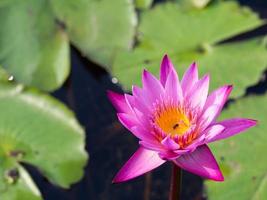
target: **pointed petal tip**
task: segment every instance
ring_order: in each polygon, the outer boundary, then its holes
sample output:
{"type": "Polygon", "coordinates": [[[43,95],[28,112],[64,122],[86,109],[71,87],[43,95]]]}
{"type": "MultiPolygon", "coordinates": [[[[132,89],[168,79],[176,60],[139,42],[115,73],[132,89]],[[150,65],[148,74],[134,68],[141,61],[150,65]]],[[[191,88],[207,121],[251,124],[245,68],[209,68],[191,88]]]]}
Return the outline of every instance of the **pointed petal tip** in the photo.
{"type": "Polygon", "coordinates": [[[215,173],[210,174],[210,179],[217,182],[223,182],[224,181],[224,177],[220,168],[218,164],[217,163],[218,168],[213,172],[215,173]]]}
{"type": "Polygon", "coordinates": [[[111,103],[119,113],[130,113],[132,112],[131,109],[126,101],[125,96],[122,92],[122,94],[109,90],[107,90],[106,93],[108,98],[111,103]]]}
{"type": "Polygon", "coordinates": [[[117,174],[113,179],[111,183],[114,184],[118,184],[126,181],[128,180],[119,179],[117,176],[117,174]]]}
{"type": "Polygon", "coordinates": [[[113,184],[117,184],[118,182],[114,179],[116,178],[114,178],[111,183],[113,184]]]}
{"type": "Polygon", "coordinates": [[[231,84],[226,86],[229,88],[227,89],[233,89],[233,85],[231,84]]]}
{"type": "Polygon", "coordinates": [[[150,73],[147,69],[143,69],[142,78],[143,83],[144,82],[144,78],[145,80],[150,74],[150,73]]]}
{"type": "Polygon", "coordinates": [[[113,95],[116,95],[116,93],[111,90],[106,90],[106,93],[109,99],[112,98],[113,95]]]}
{"type": "Polygon", "coordinates": [[[258,124],[260,122],[258,120],[252,119],[246,119],[248,120],[248,124],[249,122],[251,126],[254,126],[258,124]]]}
{"type": "Polygon", "coordinates": [[[224,181],[224,176],[222,175],[215,181],[222,182],[224,181]]]}
{"type": "Polygon", "coordinates": [[[171,71],[175,71],[174,67],[170,59],[167,54],[165,54],[162,59],[160,67],[160,81],[163,86],[165,86],[166,81],[168,76],[171,71]]]}
{"type": "Polygon", "coordinates": [[[195,69],[197,69],[198,65],[197,65],[196,61],[193,61],[191,65],[189,66],[195,69]]]}
{"type": "Polygon", "coordinates": [[[227,92],[230,93],[233,89],[233,85],[227,85],[223,86],[226,87],[227,92]]]}
{"type": "Polygon", "coordinates": [[[216,174],[214,176],[210,177],[211,180],[219,182],[223,182],[224,181],[224,177],[220,170],[218,170],[216,174]]]}
{"type": "Polygon", "coordinates": [[[158,153],[154,151],[148,150],[142,147],[140,147],[123,166],[119,171],[114,178],[112,182],[115,183],[123,182],[140,176],[158,167],[164,163],[166,162],[158,156],[158,153]]]}
{"type": "Polygon", "coordinates": [[[208,73],[204,75],[203,78],[204,79],[210,79],[210,73],[208,73]]]}
{"type": "Polygon", "coordinates": [[[204,75],[202,79],[203,79],[204,83],[205,81],[207,85],[209,85],[210,79],[210,74],[208,73],[204,75]]]}
{"type": "Polygon", "coordinates": [[[169,57],[167,53],[165,53],[162,60],[169,59],[169,57]]]}
{"type": "Polygon", "coordinates": [[[107,97],[108,97],[110,101],[112,101],[121,97],[125,95],[123,94],[122,94],[115,92],[111,90],[106,90],[107,97]]]}

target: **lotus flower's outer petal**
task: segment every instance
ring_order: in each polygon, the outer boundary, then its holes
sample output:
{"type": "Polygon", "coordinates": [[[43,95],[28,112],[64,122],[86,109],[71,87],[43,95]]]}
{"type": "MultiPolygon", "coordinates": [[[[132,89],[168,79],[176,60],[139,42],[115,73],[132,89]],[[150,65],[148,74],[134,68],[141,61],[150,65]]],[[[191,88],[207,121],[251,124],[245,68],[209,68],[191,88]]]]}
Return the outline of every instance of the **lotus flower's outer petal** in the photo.
{"type": "Polygon", "coordinates": [[[205,178],[211,179],[217,181],[222,181],[224,180],[223,176],[215,159],[212,153],[209,148],[205,145],[203,145],[199,147],[192,153],[185,154],[174,160],[173,161],[176,165],[190,172],[198,175],[205,178]]]}
{"type": "Polygon", "coordinates": [[[168,57],[169,56],[165,55],[162,60],[161,64],[160,73],[160,81],[163,87],[165,87],[165,84],[167,80],[167,78],[170,72],[173,71],[176,73],[176,71],[175,71],[172,63],[168,57]]]}
{"type": "Polygon", "coordinates": [[[123,182],[141,175],[158,167],[164,163],[165,161],[160,158],[157,152],[145,149],[146,148],[140,147],[139,148],[133,155],[120,170],[117,174],[113,180],[113,183],[116,183],[123,182]]]}
{"type": "Polygon", "coordinates": [[[119,113],[131,113],[132,111],[128,104],[127,103],[125,99],[124,95],[119,94],[111,91],[107,91],[107,95],[110,100],[111,101],[113,105],[119,113]]]}
{"type": "Polygon", "coordinates": [[[181,86],[183,91],[184,96],[191,91],[191,90],[197,82],[198,80],[198,71],[196,63],[192,63],[190,67],[188,68],[183,77],[181,82],[181,86]]]}
{"type": "Polygon", "coordinates": [[[155,140],[153,135],[140,126],[139,127],[139,123],[136,118],[132,115],[127,114],[123,113],[118,113],[117,115],[119,120],[123,125],[126,128],[138,138],[142,140],[148,141],[152,141],[155,140]]]}
{"type": "Polygon", "coordinates": [[[157,78],[150,73],[148,71],[144,70],[142,78],[143,88],[143,94],[146,100],[149,104],[153,104],[154,103],[156,99],[160,99],[160,96],[165,93],[164,92],[163,86],[161,84],[157,79],[157,78]]]}
{"type": "Polygon", "coordinates": [[[187,97],[187,99],[192,107],[193,108],[198,108],[202,110],[203,107],[206,101],[208,93],[209,87],[209,75],[205,75],[203,78],[196,83],[190,92],[187,97]]]}
{"type": "Polygon", "coordinates": [[[130,130],[135,136],[141,140],[143,140],[149,143],[154,142],[155,140],[154,135],[153,135],[142,127],[138,126],[135,126],[130,129],[130,130]]]}
{"type": "Polygon", "coordinates": [[[233,87],[231,85],[227,85],[219,88],[211,93],[208,97],[203,110],[204,110],[205,113],[206,108],[207,110],[210,106],[214,106],[214,108],[218,108],[212,113],[209,114],[213,116],[211,116],[209,117],[213,120],[211,121],[215,121],[216,118],[221,111],[232,90],[233,87]]]}
{"type": "Polygon", "coordinates": [[[138,123],[138,122],[135,116],[133,115],[128,114],[124,113],[117,113],[117,116],[120,122],[129,130],[131,130],[131,128],[139,124],[138,123]]]}
{"type": "Polygon", "coordinates": [[[219,122],[218,124],[224,126],[225,128],[225,130],[221,133],[213,136],[215,137],[211,138],[210,138],[209,142],[211,142],[227,138],[234,135],[244,131],[249,128],[256,125],[257,123],[257,121],[256,120],[240,118],[233,118],[235,119],[230,119],[219,122]]]}
{"type": "Polygon", "coordinates": [[[165,93],[167,97],[168,98],[172,98],[174,102],[178,102],[182,103],[183,101],[183,94],[182,90],[177,73],[175,71],[171,71],[168,76],[167,79],[165,86],[165,93]]]}

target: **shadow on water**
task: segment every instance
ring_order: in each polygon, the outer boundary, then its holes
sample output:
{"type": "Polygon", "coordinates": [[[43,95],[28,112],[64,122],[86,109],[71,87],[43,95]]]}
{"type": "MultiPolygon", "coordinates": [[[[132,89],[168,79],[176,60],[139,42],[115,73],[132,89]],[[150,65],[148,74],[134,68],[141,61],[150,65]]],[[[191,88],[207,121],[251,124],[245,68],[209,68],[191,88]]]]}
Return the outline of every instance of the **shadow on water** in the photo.
{"type": "MultiPolygon", "coordinates": [[[[76,116],[86,131],[86,148],[90,154],[90,160],[85,170],[85,174],[83,178],[79,183],[75,184],[69,189],[63,189],[53,185],[46,180],[35,168],[25,165],[33,177],[41,191],[45,200],[126,200],[161,200],[168,199],[169,184],[171,167],[170,163],[165,164],[152,172],[128,182],[121,184],[111,184],[112,178],[124,163],[128,160],[131,155],[138,147],[138,140],[124,128],[118,121],[116,117],[116,112],[108,100],[106,94],[107,90],[122,92],[121,86],[113,83],[111,77],[105,70],[90,62],[85,58],[76,50],[72,47],[71,60],[72,67],[70,77],[63,86],[52,94],[54,96],[63,102],[75,112],[76,116]]],[[[197,176],[184,172],[183,177],[182,200],[202,200],[206,199],[203,194],[203,180],[197,176]]],[[[259,83],[247,89],[246,95],[255,94],[261,94],[266,92],[267,86],[266,75],[266,71],[259,83]]],[[[263,27],[251,32],[247,35],[242,35],[232,39],[234,41],[265,33],[267,27],[263,27]]],[[[266,16],[261,8],[255,8],[262,16],[266,16]]],[[[240,1],[241,3],[250,5],[251,1],[240,1]]]]}

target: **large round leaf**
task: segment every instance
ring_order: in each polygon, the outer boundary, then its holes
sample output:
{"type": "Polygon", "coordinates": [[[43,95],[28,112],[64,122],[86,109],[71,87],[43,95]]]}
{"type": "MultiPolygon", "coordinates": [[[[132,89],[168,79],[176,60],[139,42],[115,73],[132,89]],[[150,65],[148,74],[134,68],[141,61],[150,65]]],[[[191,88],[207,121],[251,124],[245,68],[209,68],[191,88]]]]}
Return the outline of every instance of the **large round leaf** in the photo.
{"type": "Polygon", "coordinates": [[[69,72],[69,49],[68,40],[66,35],[60,26],[58,26],[49,5],[48,1],[44,0],[24,0],[22,1],[11,1],[8,3],[0,4],[0,63],[9,73],[13,75],[17,81],[28,85],[32,85],[44,90],[54,90],[62,84],[66,78],[69,72]]]}
{"type": "Polygon", "coordinates": [[[211,147],[214,153],[217,158],[225,176],[225,181],[221,183],[218,183],[210,181],[206,181],[206,185],[208,189],[208,198],[211,200],[223,200],[227,199],[236,200],[262,200],[267,198],[267,164],[266,149],[267,139],[266,135],[267,131],[267,120],[266,116],[267,110],[267,95],[263,96],[251,96],[247,98],[238,100],[230,105],[221,115],[221,119],[237,117],[246,117],[258,120],[258,124],[256,127],[252,128],[246,132],[228,139],[211,144],[211,147]]]}
{"type": "Polygon", "coordinates": [[[49,96],[41,94],[35,91],[24,89],[21,85],[15,86],[8,84],[1,83],[0,88],[0,168],[1,178],[0,182],[1,196],[7,197],[3,200],[17,199],[16,196],[20,197],[24,195],[25,199],[19,198],[19,200],[29,200],[28,195],[33,199],[40,199],[40,194],[38,197],[38,191],[23,168],[20,164],[22,162],[35,166],[53,183],[66,188],[81,178],[83,174],[83,169],[87,160],[87,154],[84,149],[85,145],[83,129],[80,127],[72,113],[64,106],[49,96]]]}
{"type": "Polygon", "coordinates": [[[218,42],[245,31],[255,28],[263,23],[255,14],[246,8],[241,7],[233,2],[222,2],[212,4],[206,8],[201,10],[185,10],[175,4],[161,4],[149,11],[145,11],[141,17],[141,24],[139,28],[140,37],[138,46],[131,52],[121,52],[116,58],[113,67],[114,75],[118,77],[122,84],[129,88],[133,84],[140,84],[141,78],[141,69],[145,67],[155,73],[159,71],[159,64],[162,57],[165,53],[168,53],[180,73],[184,71],[188,65],[195,61],[200,64],[200,71],[205,73],[210,72],[213,78],[211,87],[214,88],[227,82],[235,85],[235,89],[233,96],[243,94],[245,88],[249,85],[257,81],[267,62],[267,52],[261,39],[250,40],[245,42],[239,42],[220,45],[218,42]],[[229,76],[229,73],[234,74],[234,76],[229,76]],[[129,75],[132,79],[128,79],[129,75]]]}
{"type": "Polygon", "coordinates": [[[107,67],[109,67],[112,63],[117,51],[128,49],[132,46],[134,34],[135,33],[136,17],[132,0],[113,0],[112,2],[109,0],[66,0],[52,0],[51,4],[57,17],[65,24],[71,41],[81,50],[83,54],[94,61],[107,67]]]}

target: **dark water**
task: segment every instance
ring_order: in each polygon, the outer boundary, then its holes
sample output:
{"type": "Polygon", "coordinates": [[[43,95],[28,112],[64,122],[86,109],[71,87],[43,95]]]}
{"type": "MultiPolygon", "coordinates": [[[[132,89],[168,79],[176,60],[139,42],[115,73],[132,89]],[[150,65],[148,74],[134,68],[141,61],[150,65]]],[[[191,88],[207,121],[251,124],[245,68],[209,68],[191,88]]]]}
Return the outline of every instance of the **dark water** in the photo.
{"type": "MultiPolygon", "coordinates": [[[[62,101],[74,111],[79,121],[86,128],[86,138],[87,144],[86,148],[90,154],[90,160],[85,170],[84,178],[78,183],[67,190],[51,185],[38,171],[28,165],[28,167],[43,195],[46,200],[142,200],[161,200],[168,199],[168,194],[171,165],[168,163],[148,174],[123,184],[111,184],[111,180],[116,173],[138,147],[138,143],[137,139],[118,123],[115,111],[105,95],[108,89],[119,92],[123,92],[120,86],[112,83],[110,75],[102,68],[82,57],[78,51],[72,48],[71,58],[72,62],[72,68],[70,77],[62,87],[52,94],[61,101],[62,101]]],[[[205,199],[202,179],[194,175],[184,172],[183,177],[182,200],[201,200],[205,199]]],[[[247,88],[246,95],[266,93],[267,87],[267,83],[266,78],[267,72],[264,72],[258,84],[247,88]]],[[[267,18],[267,2],[261,1],[241,1],[240,2],[245,5],[249,5],[263,17],[267,18]]],[[[261,28],[228,40],[226,42],[245,39],[256,36],[267,34],[267,25],[261,28]]]]}

